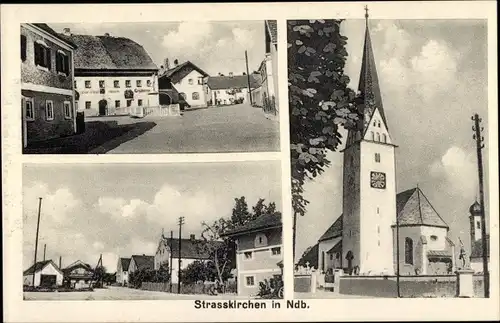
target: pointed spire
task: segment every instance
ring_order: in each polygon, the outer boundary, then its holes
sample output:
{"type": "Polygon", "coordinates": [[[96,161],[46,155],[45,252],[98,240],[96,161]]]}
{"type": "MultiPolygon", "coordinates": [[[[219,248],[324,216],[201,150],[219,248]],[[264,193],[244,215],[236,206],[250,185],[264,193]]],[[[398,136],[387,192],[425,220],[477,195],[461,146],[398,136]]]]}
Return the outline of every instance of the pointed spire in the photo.
{"type": "Polygon", "coordinates": [[[365,36],[361,69],[358,89],[364,97],[364,109],[363,113],[364,117],[363,124],[363,134],[367,130],[369,123],[376,108],[378,109],[387,129],[388,127],[383,108],[380,88],[371,41],[368,24],[368,7],[365,5],[365,21],[366,19],[365,36]]]}

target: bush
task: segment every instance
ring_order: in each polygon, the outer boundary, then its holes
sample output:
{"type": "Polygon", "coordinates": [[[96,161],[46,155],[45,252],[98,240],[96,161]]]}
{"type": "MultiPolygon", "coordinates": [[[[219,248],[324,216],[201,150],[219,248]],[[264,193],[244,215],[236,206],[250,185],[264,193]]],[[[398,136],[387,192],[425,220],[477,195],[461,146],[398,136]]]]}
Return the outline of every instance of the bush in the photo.
{"type": "Polygon", "coordinates": [[[274,299],[283,298],[283,282],[281,277],[277,278],[272,277],[270,280],[265,279],[263,282],[259,282],[259,291],[257,295],[258,296],[265,299],[274,299]]]}

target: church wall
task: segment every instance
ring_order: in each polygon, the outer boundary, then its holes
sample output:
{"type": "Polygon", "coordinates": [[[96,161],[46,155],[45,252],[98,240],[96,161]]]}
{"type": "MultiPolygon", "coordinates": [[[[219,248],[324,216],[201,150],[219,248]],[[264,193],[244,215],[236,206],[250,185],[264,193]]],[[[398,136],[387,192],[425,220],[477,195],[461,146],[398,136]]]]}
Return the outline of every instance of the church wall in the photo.
{"type": "Polygon", "coordinates": [[[371,274],[393,274],[393,243],[392,230],[391,226],[395,223],[396,217],[396,198],[395,175],[394,147],[390,145],[379,144],[372,142],[362,141],[361,146],[362,155],[361,162],[360,185],[361,199],[360,210],[361,215],[360,228],[361,233],[360,240],[360,256],[361,260],[360,273],[371,274]],[[385,189],[375,188],[371,187],[371,171],[386,173],[386,185],[385,189]],[[376,162],[375,153],[380,154],[380,162],[376,162]]]}
{"type": "MultiPolygon", "coordinates": [[[[424,249],[426,247],[422,243],[421,238],[422,232],[421,227],[399,227],[399,253],[400,275],[414,275],[417,273],[414,271],[418,270],[421,275],[426,274],[427,266],[424,257],[426,253],[424,249]],[[406,238],[412,239],[413,243],[413,264],[406,263],[405,254],[405,242],[406,238]]],[[[397,270],[397,257],[395,256],[394,259],[394,267],[395,273],[397,270]]],[[[397,235],[396,228],[394,226],[393,230],[395,238],[397,235]]],[[[394,245],[394,255],[396,254],[398,246],[394,245]]]]}
{"type": "Polygon", "coordinates": [[[318,250],[318,269],[326,272],[328,268],[331,268],[332,264],[330,261],[329,254],[327,254],[328,251],[335,246],[335,244],[342,238],[340,237],[332,239],[323,241],[319,243],[318,250]],[[324,254],[325,265],[323,267],[323,252],[324,254]]]}
{"type": "Polygon", "coordinates": [[[446,244],[447,230],[446,228],[432,227],[423,226],[422,229],[422,234],[426,236],[427,241],[429,250],[445,250],[447,246],[446,244]],[[432,236],[434,236],[438,238],[436,239],[432,238],[432,236]]]}

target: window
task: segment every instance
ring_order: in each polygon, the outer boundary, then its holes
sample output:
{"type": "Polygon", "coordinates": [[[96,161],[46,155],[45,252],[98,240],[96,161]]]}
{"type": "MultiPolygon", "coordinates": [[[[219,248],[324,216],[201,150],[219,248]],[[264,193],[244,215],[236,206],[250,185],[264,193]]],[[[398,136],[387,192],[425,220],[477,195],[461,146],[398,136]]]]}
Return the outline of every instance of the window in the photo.
{"type": "Polygon", "coordinates": [[[377,226],[377,233],[380,234],[380,226],[377,226]]]}
{"type": "Polygon", "coordinates": [[[114,80],[113,85],[114,83],[114,88],[120,88],[120,84],[119,80],[114,80]]]}
{"type": "Polygon", "coordinates": [[[335,255],[335,259],[338,259],[336,260],[340,259],[340,254],[338,251],[335,255]]]}
{"type": "Polygon", "coordinates": [[[143,102],[143,100],[142,99],[138,99],[138,106],[142,106],[143,102]]]}
{"type": "Polygon", "coordinates": [[[75,101],[75,111],[78,111],[78,101],[75,101]]]}
{"type": "Polygon", "coordinates": [[[378,245],[380,248],[380,240],[378,240],[378,245]]]}
{"type": "Polygon", "coordinates": [[[147,80],[147,87],[151,87],[152,85],[152,81],[151,80],[147,80]]]}
{"type": "Polygon", "coordinates": [[[377,207],[377,214],[379,214],[379,207],[377,207]]]}
{"type": "Polygon", "coordinates": [[[375,162],[380,163],[380,153],[375,153],[375,162]]]}
{"type": "Polygon", "coordinates": [[[99,88],[101,89],[105,88],[105,81],[104,80],[100,80],[99,83],[99,88]]]}
{"type": "Polygon", "coordinates": [[[330,260],[333,260],[333,254],[330,254],[330,260]]]}
{"type": "Polygon", "coordinates": [[[193,92],[192,95],[192,100],[199,100],[200,96],[198,92],[193,92]]]}
{"type": "Polygon", "coordinates": [[[26,60],[27,54],[27,41],[26,36],[22,35],[21,36],[21,60],[24,61],[26,60]]]}
{"type": "Polygon", "coordinates": [[[127,107],[130,107],[132,104],[132,100],[128,100],[126,101],[127,107]]]}
{"type": "Polygon", "coordinates": [[[54,120],[54,116],[53,101],[49,100],[46,100],[46,110],[45,108],[46,115],[46,120],[51,121],[49,120],[54,120]]]}
{"type": "Polygon", "coordinates": [[[191,85],[193,84],[193,79],[188,79],[188,84],[191,85]]]}
{"type": "Polygon", "coordinates": [[[203,83],[203,79],[204,78],[200,77],[198,79],[198,85],[202,85],[203,83]]]}
{"type": "Polygon", "coordinates": [[[67,75],[69,75],[69,68],[70,70],[69,63],[69,58],[65,53],[61,51],[57,51],[56,56],[56,72],[61,73],[67,75]]]}
{"type": "Polygon", "coordinates": [[[251,287],[255,286],[255,277],[253,276],[246,276],[245,279],[245,284],[247,287],[251,287]]]}
{"type": "Polygon", "coordinates": [[[51,68],[51,50],[43,43],[39,42],[35,42],[34,47],[34,54],[35,65],[43,67],[48,69],[49,71],[51,68]]]}
{"type": "Polygon", "coordinates": [[[90,80],[86,80],[85,83],[85,88],[91,88],[91,81],[90,80]]]}
{"type": "Polygon", "coordinates": [[[33,121],[35,118],[34,103],[34,99],[32,98],[25,98],[25,106],[26,120],[31,121],[33,121]]]}
{"type": "Polygon", "coordinates": [[[380,135],[377,131],[376,136],[376,141],[379,142],[380,142],[380,135]]]}
{"type": "Polygon", "coordinates": [[[121,101],[119,100],[115,100],[115,108],[120,108],[121,101]]]}
{"type": "Polygon", "coordinates": [[[381,125],[380,121],[378,121],[378,122],[378,126],[380,129],[381,125]]]}
{"type": "Polygon", "coordinates": [[[271,253],[273,256],[277,256],[281,255],[281,247],[273,247],[275,248],[271,248],[271,253]]]}
{"type": "Polygon", "coordinates": [[[387,137],[385,133],[383,134],[382,135],[382,139],[385,144],[387,141],[387,137]]]}
{"type": "Polygon", "coordinates": [[[481,229],[481,222],[480,221],[476,221],[476,227],[477,229],[481,229]]]}
{"type": "Polygon", "coordinates": [[[72,117],[71,103],[68,101],[64,101],[63,106],[64,111],[64,115],[65,119],[71,119],[72,117]]]}
{"type": "Polygon", "coordinates": [[[373,125],[375,128],[376,124],[376,120],[374,120],[373,125]]]}
{"type": "Polygon", "coordinates": [[[435,235],[431,235],[430,237],[431,241],[437,241],[438,239],[439,238],[435,235]]]}
{"type": "Polygon", "coordinates": [[[371,133],[371,138],[374,142],[375,139],[375,136],[373,130],[371,133]]]}
{"type": "Polygon", "coordinates": [[[255,238],[254,245],[256,248],[260,247],[267,246],[267,238],[265,234],[260,233],[258,234],[257,234],[255,238]]]}
{"type": "Polygon", "coordinates": [[[413,243],[412,239],[407,237],[406,239],[405,237],[405,263],[413,265],[413,243]]]}
{"type": "Polygon", "coordinates": [[[85,109],[91,109],[91,102],[90,101],[86,101],[85,104],[85,109]]]}
{"type": "Polygon", "coordinates": [[[125,82],[125,86],[128,88],[132,87],[131,86],[131,80],[126,80],[125,82]]]}
{"type": "Polygon", "coordinates": [[[244,252],[244,258],[245,260],[249,260],[253,259],[253,253],[251,252],[244,252]]]}
{"type": "Polygon", "coordinates": [[[140,80],[136,80],[136,86],[138,87],[142,87],[142,81],[140,80]]]}

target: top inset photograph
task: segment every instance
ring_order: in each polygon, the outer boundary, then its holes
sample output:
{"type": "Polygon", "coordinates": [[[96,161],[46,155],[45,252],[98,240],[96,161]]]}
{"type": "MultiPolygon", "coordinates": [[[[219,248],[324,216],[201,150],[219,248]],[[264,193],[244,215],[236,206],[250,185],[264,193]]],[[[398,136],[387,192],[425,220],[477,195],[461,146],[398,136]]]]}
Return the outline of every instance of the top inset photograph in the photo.
{"type": "Polygon", "coordinates": [[[127,154],[273,152],[280,150],[277,66],[277,25],[275,20],[260,21],[204,22],[104,23],[100,24],[66,23],[23,23],[20,28],[21,48],[22,137],[24,154],[127,154]]]}

